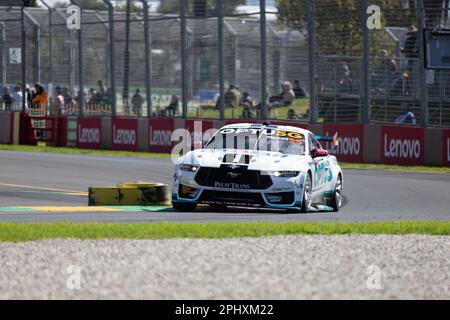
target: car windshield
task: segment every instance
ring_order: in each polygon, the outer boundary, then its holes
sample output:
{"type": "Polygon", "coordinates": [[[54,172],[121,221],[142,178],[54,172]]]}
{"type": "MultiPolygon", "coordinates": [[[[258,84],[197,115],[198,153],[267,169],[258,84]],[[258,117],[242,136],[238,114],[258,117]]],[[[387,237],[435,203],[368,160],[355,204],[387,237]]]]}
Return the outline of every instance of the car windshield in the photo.
{"type": "Polygon", "coordinates": [[[305,155],[305,139],[304,135],[298,132],[272,129],[255,129],[227,128],[219,131],[209,142],[206,147],[206,149],[240,149],[279,152],[285,154],[305,155]]]}

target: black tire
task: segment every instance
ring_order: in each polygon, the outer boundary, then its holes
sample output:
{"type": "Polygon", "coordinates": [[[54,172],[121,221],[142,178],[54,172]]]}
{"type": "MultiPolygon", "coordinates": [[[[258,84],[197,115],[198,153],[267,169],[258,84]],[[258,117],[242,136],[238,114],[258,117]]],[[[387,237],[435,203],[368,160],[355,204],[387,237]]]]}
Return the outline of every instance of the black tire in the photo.
{"type": "Polygon", "coordinates": [[[192,203],[172,203],[173,208],[178,211],[186,212],[193,211],[196,209],[197,205],[198,204],[192,203]]]}
{"type": "Polygon", "coordinates": [[[312,201],[312,182],[311,175],[312,174],[308,173],[305,180],[304,185],[303,197],[300,212],[303,213],[307,213],[311,207],[312,201]]]}
{"type": "Polygon", "coordinates": [[[342,179],[340,174],[337,179],[334,192],[330,203],[330,207],[332,207],[334,212],[338,212],[342,205],[342,179]]]}

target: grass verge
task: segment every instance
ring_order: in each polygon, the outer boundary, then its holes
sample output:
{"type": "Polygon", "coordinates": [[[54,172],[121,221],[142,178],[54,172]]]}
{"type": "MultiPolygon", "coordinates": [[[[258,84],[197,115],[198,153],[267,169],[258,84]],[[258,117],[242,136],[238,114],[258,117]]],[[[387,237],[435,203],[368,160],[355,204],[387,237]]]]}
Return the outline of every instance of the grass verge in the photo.
{"type": "Polygon", "coordinates": [[[161,222],[141,224],[123,223],[69,223],[65,222],[49,223],[20,223],[6,222],[0,223],[0,241],[16,242],[55,238],[98,239],[106,238],[111,239],[161,239],[184,238],[214,238],[257,237],[284,235],[339,234],[395,234],[399,235],[410,234],[441,235],[450,235],[450,222],[436,221],[396,221],[394,222],[344,223],[336,222],[307,222],[285,223],[256,222],[240,223],[212,223],[194,224],[161,222]]]}
{"type": "Polygon", "coordinates": [[[57,147],[51,147],[43,145],[34,146],[22,145],[10,145],[0,144],[0,150],[3,151],[31,152],[46,153],[71,154],[81,154],[96,155],[119,156],[141,157],[154,158],[170,158],[170,154],[166,153],[135,152],[126,151],[104,150],[82,149],[75,148],[57,147]]]}
{"type": "MultiPolygon", "coordinates": [[[[7,151],[32,152],[50,153],[79,154],[117,156],[142,157],[153,158],[170,158],[170,154],[166,153],[134,152],[124,151],[102,150],[83,149],[56,147],[50,147],[43,145],[36,146],[16,145],[8,145],[0,144],[0,151],[7,151]]],[[[380,169],[389,170],[406,171],[427,172],[446,173],[450,173],[450,167],[415,166],[405,166],[393,165],[375,164],[353,163],[346,163],[340,162],[341,168],[358,169],[380,169]]]]}

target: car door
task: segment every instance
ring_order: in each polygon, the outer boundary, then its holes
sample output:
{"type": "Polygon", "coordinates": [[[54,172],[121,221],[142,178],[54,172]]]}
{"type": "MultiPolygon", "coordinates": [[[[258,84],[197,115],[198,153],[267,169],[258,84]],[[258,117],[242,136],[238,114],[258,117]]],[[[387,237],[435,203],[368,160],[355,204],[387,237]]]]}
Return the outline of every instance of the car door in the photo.
{"type": "Polygon", "coordinates": [[[309,151],[312,158],[313,164],[312,172],[313,188],[313,203],[316,200],[320,202],[323,194],[326,188],[330,170],[329,165],[328,156],[316,156],[315,152],[317,148],[318,149],[323,149],[320,143],[311,133],[309,136],[309,151]]]}

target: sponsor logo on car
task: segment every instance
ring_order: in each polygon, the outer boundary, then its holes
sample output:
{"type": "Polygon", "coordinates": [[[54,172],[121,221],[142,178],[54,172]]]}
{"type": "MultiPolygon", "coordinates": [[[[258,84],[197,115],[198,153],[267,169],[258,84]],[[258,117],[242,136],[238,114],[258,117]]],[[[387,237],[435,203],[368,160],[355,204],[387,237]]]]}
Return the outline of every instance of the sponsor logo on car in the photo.
{"type": "Polygon", "coordinates": [[[235,178],[236,178],[241,175],[242,175],[241,173],[233,172],[228,172],[227,175],[234,179],[235,178]]]}
{"type": "Polygon", "coordinates": [[[249,184],[245,184],[228,182],[217,182],[216,180],[215,185],[216,188],[237,189],[250,189],[250,185],[249,184]]]}

